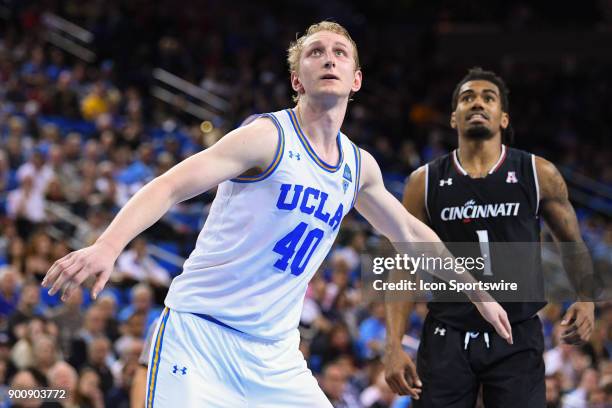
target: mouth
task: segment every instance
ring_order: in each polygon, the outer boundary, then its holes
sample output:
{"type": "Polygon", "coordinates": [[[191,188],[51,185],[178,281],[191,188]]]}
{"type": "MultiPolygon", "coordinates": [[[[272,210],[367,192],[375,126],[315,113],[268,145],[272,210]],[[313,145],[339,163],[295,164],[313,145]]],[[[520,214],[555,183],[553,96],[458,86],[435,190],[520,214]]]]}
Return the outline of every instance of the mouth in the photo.
{"type": "Polygon", "coordinates": [[[488,116],[482,112],[476,112],[469,114],[466,118],[469,124],[470,123],[481,123],[489,120],[488,116]]]}
{"type": "Polygon", "coordinates": [[[336,76],[332,74],[326,74],[322,76],[319,78],[322,80],[339,80],[339,77],[336,76]]]}

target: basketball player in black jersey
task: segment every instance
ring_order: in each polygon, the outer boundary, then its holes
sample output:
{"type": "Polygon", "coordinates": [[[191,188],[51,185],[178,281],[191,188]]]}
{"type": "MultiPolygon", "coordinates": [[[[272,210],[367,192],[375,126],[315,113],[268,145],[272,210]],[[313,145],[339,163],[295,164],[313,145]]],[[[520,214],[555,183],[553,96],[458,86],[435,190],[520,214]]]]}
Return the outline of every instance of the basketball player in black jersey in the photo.
{"type": "MultiPolygon", "coordinates": [[[[581,237],[575,213],[569,201],[566,184],[553,164],[530,153],[510,148],[502,143],[502,136],[511,131],[508,110],[508,91],[504,81],[492,72],[474,68],[460,81],[453,94],[451,124],[458,134],[458,149],[416,170],[410,177],[404,193],[404,204],[411,213],[427,224],[446,242],[539,242],[540,214],[558,241],[574,243],[574,254],[581,253],[579,258],[563,263],[570,275],[574,269],[589,268],[590,260],[581,237]],[[503,205],[505,209],[493,213],[487,210],[487,205],[503,205]],[[475,207],[466,218],[460,209],[466,205],[475,207]]],[[[545,391],[542,328],[536,313],[545,303],[503,303],[512,325],[513,345],[503,341],[469,303],[430,302],[417,357],[417,368],[401,347],[401,338],[405,332],[406,316],[412,311],[412,302],[387,303],[387,341],[385,359],[386,379],[393,391],[414,397],[414,407],[437,408],[474,408],[481,385],[486,408],[514,407],[534,408],[545,407],[545,391]]],[[[578,302],[571,306],[564,317],[564,340],[572,345],[589,340],[594,322],[594,303],[578,302]]],[[[527,277],[535,287],[542,284],[539,252],[532,259],[533,273],[527,277]]]]}

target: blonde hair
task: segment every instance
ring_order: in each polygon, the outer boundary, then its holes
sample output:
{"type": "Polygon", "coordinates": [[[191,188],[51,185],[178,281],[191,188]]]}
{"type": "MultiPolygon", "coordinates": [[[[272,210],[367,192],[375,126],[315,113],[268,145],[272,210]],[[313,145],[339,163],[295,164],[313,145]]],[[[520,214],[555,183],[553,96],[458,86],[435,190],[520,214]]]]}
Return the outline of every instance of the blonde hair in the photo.
{"type": "Polygon", "coordinates": [[[311,25],[304,34],[291,43],[287,51],[288,55],[287,60],[290,72],[297,72],[299,68],[299,61],[306,39],[317,32],[328,31],[344,36],[349,41],[352,46],[355,65],[355,70],[359,70],[360,68],[357,46],[346,29],[341,25],[337,23],[328,21],[324,21],[311,25]]]}

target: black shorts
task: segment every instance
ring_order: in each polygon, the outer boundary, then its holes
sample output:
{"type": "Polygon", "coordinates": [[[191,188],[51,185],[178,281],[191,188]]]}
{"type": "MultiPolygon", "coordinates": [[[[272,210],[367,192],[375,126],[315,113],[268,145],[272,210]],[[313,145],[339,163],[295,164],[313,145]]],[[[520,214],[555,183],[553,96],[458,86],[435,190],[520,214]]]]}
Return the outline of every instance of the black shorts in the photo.
{"type": "Polygon", "coordinates": [[[545,374],[543,357],[544,345],[541,323],[538,316],[512,326],[514,344],[510,345],[495,332],[479,333],[460,331],[437,321],[428,315],[425,322],[417,358],[417,370],[423,385],[421,398],[414,401],[414,408],[474,408],[481,385],[485,408],[538,408],[545,407],[545,374]]]}

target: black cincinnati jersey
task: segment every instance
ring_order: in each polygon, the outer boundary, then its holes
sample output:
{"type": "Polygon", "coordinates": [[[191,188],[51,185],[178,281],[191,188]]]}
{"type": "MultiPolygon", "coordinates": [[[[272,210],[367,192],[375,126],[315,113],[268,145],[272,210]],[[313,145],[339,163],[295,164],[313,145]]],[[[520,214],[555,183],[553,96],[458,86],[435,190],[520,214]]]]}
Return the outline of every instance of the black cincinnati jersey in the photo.
{"type": "MultiPolygon", "coordinates": [[[[534,155],[502,145],[500,158],[484,178],[471,178],[461,165],[456,150],[429,163],[426,167],[426,210],[430,225],[456,256],[465,255],[455,253],[452,243],[473,242],[477,251],[482,252],[484,244],[502,250],[509,250],[488,243],[505,242],[537,243],[540,239],[539,204],[539,192],[534,155]]],[[[539,245],[521,245],[521,254],[505,254],[497,256],[495,252],[490,253],[488,276],[474,274],[478,280],[499,280],[500,274],[515,276],[521,288],[534,289],[543,294],[543,280],[539,245]],[[520,271],[506,270],[517,264],[509,261],[512,256],[520,257],[520,271]]],[[[467,331],[486,331],[492,328],[480,315],[464,295],[460,294],[462,302],[430,302],[428,306],[432,317],[450,326],[467,331]]],[[[511,323],[523,321],[532,317],[546,302],[501,302],[507,312],[511,323]]]]}

